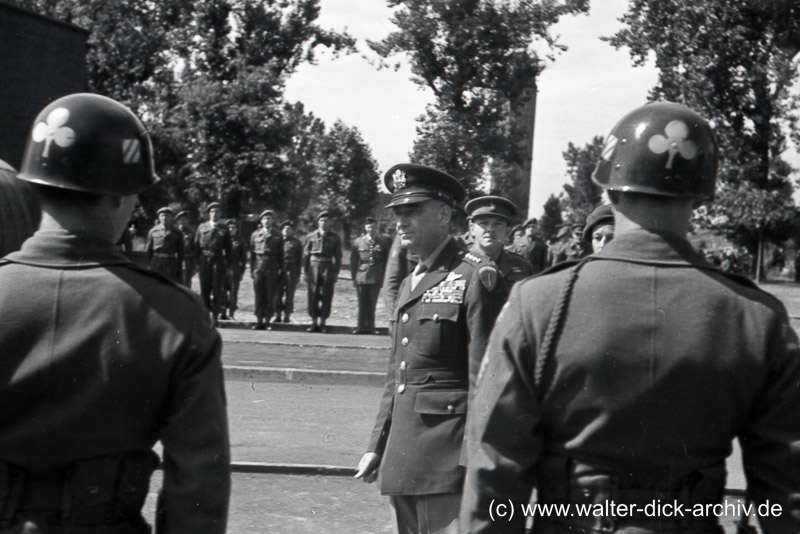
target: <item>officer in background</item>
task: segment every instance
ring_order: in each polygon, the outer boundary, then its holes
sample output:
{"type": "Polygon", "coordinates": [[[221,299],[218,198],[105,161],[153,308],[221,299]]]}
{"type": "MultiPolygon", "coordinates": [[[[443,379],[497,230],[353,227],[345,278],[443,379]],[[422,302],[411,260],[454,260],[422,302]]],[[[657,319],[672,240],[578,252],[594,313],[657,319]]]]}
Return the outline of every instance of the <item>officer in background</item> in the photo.
{"type": "MultiPolygon", "coordinates": [[[[231,239],[231,254],[226,277],[226,306],[228,311],[227,318],[233,320],[238,306],[238,294],[241,281],[246,268],[248,255],[245,243],[240,237],[239,232],[239,222],[236,218],[231,218],[226,221],[226,226],[231,239]]],[[[225,312],[221,318],[225,319],[225,312]]]]}
{"type": "Polygon", "coordinates": [[[251,236],[250,243],[250,264],[255,296],[255,314],[258,322],[251,328],[261,330],[266,329],[271,330],[270,321],[274,314],[276,314],[276,323],[280,321],[278,307],[280,296],[280,288],[281,266],[283,251],[283,244],[282,235],[273,227],[274,212],[270,210],[264,210],[259,217],[261,225],[251,236]]]}
{"type": "Polygon", "coordinates": [[[195,229],[191,227],[187,211],[180,211],[175,217],[175,223],[183,236],[184,245],[184,249],[182,271],[182,284],[191,289],[192,285],[192,279],[196,271],[197,255],[195,247],[195,229]]]}
{"type": "Polygon", "coordinates": [[[283,323],[291,323],[291,315],[294,310],[294,297],[300,274],[303,252],[303,246],[298,239],[294,237],[294,224],[290,219],[281,223],[281,230],[283,241],[283,250],[280,288],[279,311],[283,313],[283,323]]]}
{"type": "Polygon", "coordinates": [[[404,245],[421,259],[414,271],[402,282],[394,312],[393,346],[385,387],[367,453],[361,459],[356,477],[371,483],[378,476],[381,492],[389,496],[396,518],[398,532],[458,533],[458,514],[464,469],[459,465],[470,384],[477,372],[493,322],[507,295],[504,282],[492,262],[463,251],[448,231],[453,206],[465,198],[465,188],[453,176],[429,167],[412,164],[399,164],[389,169],[384,177],[387,188],[392,192],[390,205],[397,218],[397,231],[404,245]]]}
{"type": "Polygon", "coordinates": [[[308,235],[304,246],[303,261],[303,269],[304,277],[308,286],[308,313],[312,320],[312,325],[308,328],[308,332],[326,332],[326,321],[330,314],[335,285],[341,267],[342,257],[342,246],[340,237],[329,229],[330,223],[330,213],[322,210],[317,217],[318,229],[308,235]]]}
{"type": "Polygon", "coordinates": [[[162,207],[157,212],[159,223],[149,231],[146,243],[146,253],[150,268],[176,282],[181,283],[183,279],[182,272],[184,252],[184,242],[182,233],[173,225],[174,211],[168,207],[162,207]]]}
{"type": "Polygon", "coordinates": [[[510,223],[517,214],[517,207],[509,200],[501,196],[486,195],[467,202],[465,208],[469,218],[469,230],[473,238],[473,244],[469,251],[475,255],[485,257],[494,262],[509,289],[517,282],[531,275],[532,268],[529,262],[519,255],[508,251],[503,248],[507,235],[510,223]]]}
{"type": "Polygon", "coordinates": [[[208,310],[212,313],[213,323],[216,327],[225,302],[225,284],[228,266],[232,252],[232,248],[230,236],[222,219],[221,203],[211,202],[207,208],[208,220],[200,225],[197,230],[194,243],[198,256],[200,289],[203,300],[208,310]]]}
{"type": "Polygon", "coordinates": [[[141,512],[158,459],[152,450],[158,440],[163,446],[163,481],[156,513],[156,531],[167,533],[190,532],[225,533],[230,485],[228,433],[220,351],[222,343],[197,295],[159,274],[133,264],[115,245],[136,206],[137,193],[156,183],[149,137],[136,115],[116,101],[94,94],[74,94],[55,100],[40,112],[29,137],[19,178],[33,184],[43,202],[41,228],[17,251],[0,260],[0,347],[0,402],[2,406],[0,442],[0,531],[22,533],[145,534],[151,531],[141,512]]]}
{"type": "Polygon", "coordinates": [[[493,331],[470,408],[468,427],[469,464],[462,511],[465,533],[523,532],[523,513],[493,523],[490,516],[490,502],[527,503],[535,483],[539,504],[589,505],[598,510],[612,502],[641,510],[650,503],[670,503],[664,513],[572,514],[535,517],[534,532],[589,532],[656,533],[723,532],[714,513],[669,513],[679,506],[686,511],[721,503],[726,480],[725,461],[737,436],[741,445],[748,492],[755,505],[768,502],[781,507],[781,513],[759,517],[765,533],[797,532],[800,500],[800,348],[783,304],[747,279],[721,273],[694,250],[686,237],[694,207],[713,196],[717,164],[715,139],[707,122],[684,105],[662,102],[640,107],[627,115],[613,128],[592,179],[609,193],[615,217],[615,239],[597,253],[516,285],[493,331]]]}
{"type": "Polygon", "coordinates": [[[614,233],[614,218],[612,208],[610,204],[605,204],[597,207],[587,218],[586,226],[583,231],[583,241],[590,243],[594,253],[598,252],[613,239],[614,233]]]}
{"type": "Polygon", "coordinates": [[[383,281],[385,268],[390,248],[388,241],[378,234],[376,223],[374,217],[367,217],[364,226],[364,234],[356,239],[351,249],[350,260],[350,265],[352,280],[357,292],[358,304],[358,319],[357,328],[353,330],[353,334],[376,334],[375,323],[375,312],[379,294],[383,281]]]}

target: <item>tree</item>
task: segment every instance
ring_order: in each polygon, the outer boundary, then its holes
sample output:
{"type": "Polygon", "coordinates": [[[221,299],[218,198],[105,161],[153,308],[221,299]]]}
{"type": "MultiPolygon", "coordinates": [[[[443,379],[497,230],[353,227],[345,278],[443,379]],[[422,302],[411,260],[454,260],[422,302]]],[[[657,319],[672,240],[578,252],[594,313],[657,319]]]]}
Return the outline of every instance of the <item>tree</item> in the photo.
{"type": "Polygon", "coordinates": [[[539,227],[543,237],[546,241],[550,241],[554,240],[560,228],[563,224],[561,200],[552,193],[545,203],[543,209],[543,214],[539,220],[539,227]]]}
{"type": "Polygon", "coordinates": [[[567,165],[567,170],[571,183],[564,185],[565,197],[562,203],[567,218],[581,223],[595,208],[600,203],[602,196],[602,188],[593,183],[591,178],[604,146],[604,138],[596,135],[591,142],[586,144],[582,149],[569,142],[567,151],[562,153],[567,165]]]}
{"type": "Polygon", "coordinates": [[[784,227],[795,224],[794,206],[791,197],[790,168],[781,157],[789,138],[798,141],[797,116],[798,101],[788,91],[798,75],[798,63],[794,59],[800,48],[800,5],[794,0],[763,2],[756,0],[631,0],[628,12],[620,19],[627,26],[607,40],[617,48],[628,46],[635,65],[644,64],[652,54],[659,72],[659,80],[649,96],[682,102],[697,110],[712,122],[718,139],[721,161],[719,177],[723,187],[711,211],[710,220],[728,221],[721,227],[740,243],[748,246],[752,252],[758,236],[774,240],[782,239],[784,227]],[[726,191],[746,192],[747,216],[742,217],[742,201],[726,191]]]}
{"type": "MultiPolygon", "coordinates": [[[[535,93],[536,78],[544,67],[544,61],[563,48],[549,32],[549,27],[565,15],[588,11],[588,0],[541,0],[535,1],[477,0],[388,0],[389,6],[398,8],[392,21],[398,28],[382,41],[368,43],[384,60],[402,53],[410,63],[414,82],[431,90],[437,100],[419,120],[418,137],[412,156],[415,161],[431,163],[463,179],[470,190],[475,191],[477,177],[481,176],[489,159],[509,165],[521,166],[528,149],[520,141],[524,128],[516,120],[522,109],[535,93]],[[545,59],[532,49],[535,42],[543,44],[549,52],[545,59]]],[[[527,204],[528,191],[505,190],[504,194],[527,204]]],[[[514,183],[504,183],[504,187],[519,186],[519,179],[514,183]]]]}

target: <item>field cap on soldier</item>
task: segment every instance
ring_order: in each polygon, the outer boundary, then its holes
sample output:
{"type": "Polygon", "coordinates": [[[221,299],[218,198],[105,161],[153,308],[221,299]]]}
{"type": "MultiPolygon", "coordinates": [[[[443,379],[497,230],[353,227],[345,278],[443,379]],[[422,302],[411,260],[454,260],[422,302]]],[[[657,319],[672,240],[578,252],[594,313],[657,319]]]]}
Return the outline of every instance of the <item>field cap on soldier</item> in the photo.
{"type": "Polygon", "coordinates": [[[583,240],[586,241],[591,242],[592,238],[592,234],[597,227],[604,225],[614,225],[614,218],[611,205],[609,203],[596,207],[587,218],[585,229],[583,231],[583,240]]]}
{"type": "Polygon", "coordinates": [[[216,208],[217,209],[221,210],[222,208],[221,204],[218,202],[212,202],[207,206],[206,211],[207,213],[216,208]]]}
{"type": "Polygon", "coordinates": [[[183,217],[187,217],[188,219],[188,211],[184,210],[182,211],[180,211],[175,217],[176,222],[179,219],[183,217]]]}
{"type": "Polygon", "coordinates": [[[259,220],[265,217],[265,216],[269,216],[274,217],[274,213],[272,210],[268,209],[263,211],[262,211],[259,216],[259,220]]]}
{"type": "Polygon", "coordinates": [[[287,226],[294,228],[294,222],[291,220],[286,220],[282,222],[280,226],[281,229],[287,226]]]}
{"type": "Polygon", "coordinates": [[[430,200],[439,200],[451,206],[461,202],[466,197],[466,191],[464,187],[457,179],[442,171],[423,165],[406,163],[393,166],[384,174],[384,181],[386,188],[392,193],[391,202],[384,207],[387,208],[424,202],[430,200]]]}
{"type": "Polygon", "coordinates": [[[124,196],[135,194],[158,182],[154,169],[151,141],[143,124],[130,109],[116,101],[98,94],[80,93],[60,98],[47,105],[37,116],[27,142],[18,178],[30,182],[88,193],[124,196]]]}
{"type": "Polygon", "coordinates": [[[538,224],[538,220],[534,217],[532,217],[528,219],[521,225],[521,228],[526,228],[530,226],[535,226],[538,224]]]}
{"type": "Polygon", "coordinates": [[[607,139],[599,161],[591,179],[607,191],[631,192],[674,197],[685,197],[705,200],[713,198],[717,167],[717,147],[714,135],[707,121],[686,106],[670,102],[657,102],[642,106],[625,115],[613,128],[607,139]]]}
{"type": "Polygon", "coordinates": [[[491,216],[498,217],[505,220],[509,225],[516,216],[518,212],[517,207],[509,200],[503,197],[492,195],[487,195],[470,200],[466,204],[465,209],[470,219],[473,220],[482,216],[491,216]]]}
{"type": "Polygon", "coordinates": [[[323,210],[317,215],[316,220],[318,220],[324,217],[325,218],[330,218],[331,216],[330,212],[327,210],[323,210]]]}
{"type": "Polygon", "coordinates": [[[171,215],[175,215],[174,214],[173,210],[169,207],[163,207],[157,210],[157,216],[162,214],[163,213],[167,213],[171,215]]]}

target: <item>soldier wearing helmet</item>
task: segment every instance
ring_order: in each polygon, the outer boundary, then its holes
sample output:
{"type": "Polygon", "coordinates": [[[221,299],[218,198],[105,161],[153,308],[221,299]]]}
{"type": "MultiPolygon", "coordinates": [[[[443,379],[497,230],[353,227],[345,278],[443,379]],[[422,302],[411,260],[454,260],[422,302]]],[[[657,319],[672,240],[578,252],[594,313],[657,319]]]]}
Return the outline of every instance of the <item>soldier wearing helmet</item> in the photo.
{"type": "Polygon", "coordinates": [[[179,283],[183,281],[182,270],[183,265],[184,247],[183,235],[174,225],[174,211],[168,207],[163,207],[157,211],[159,223],[151,229],[148,235],[146,245],[146,253],[151,269],[162,274],[179,283]]]}
{"type": "Polygon", "coordinates": [[[539,504],[586,505],[601,513],[541,516],[534,518],[534,532],[585,532],[660,533],[721,532],[716,515],[705,513],[669,514],[670,509],[702,510],[721,503],[726,481],[725,461],[737,437],[742,449],[749,494],[756,503],[778,503],[783,513],[759,517],[764,532],[796,532],[800,485],[800,388],[800,349],[783,304],[747,280],[720,272],[693,249],[686,237],[693,208],[713,196],[717,161],[716,140],[707,122],[686,106],[664,102],[642,106],[622,118],[612,130],[592,179],[607,191],[615,217],[615,237],[601,251],[581,260],[563,263],[542,275],[517,284],[492,333],[468,414],[468,467],[462,511],[462,529],[473,533],[524,532],[524,514],[494,524],[490,515],[490,502],[526,504],[535,485],[539,504]],[[614,514],[602,506],[612,502],[633,511],[614,514]],[[670,503],[673,508],[641,512],[649,503],[670,503]]]}
{"type": "Polygon", "coordinates": [[[221,341],[197,295],[160,274],[134,264],[115,246],[135,207],[138,193],[156,183],[150,140],[142,123],[128,108],[111,99],[92,94],[74,94],[53,101],[40,112],[29,135],[19,179],[33,184],[41,200],[42,220],[38,231],[17,251],[0,260],[0,344],[2,348],[0,398],[2,405],[0,445],[0,532],[146,534],[152,530],[140,513],[148,493],[151,473],[159,463],[152,447],[162,442],[164,478],[157,506],[157,532],[225,532],[230,481],[228,432],[220,355],[221,341]]]}

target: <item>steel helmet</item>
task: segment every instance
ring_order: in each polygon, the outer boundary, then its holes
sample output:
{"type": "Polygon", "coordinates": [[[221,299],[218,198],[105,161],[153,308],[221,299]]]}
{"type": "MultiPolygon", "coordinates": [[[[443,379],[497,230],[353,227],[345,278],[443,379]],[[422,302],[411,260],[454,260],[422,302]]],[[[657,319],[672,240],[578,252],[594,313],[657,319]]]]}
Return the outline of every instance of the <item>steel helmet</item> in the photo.
{"type": "Polygon", "coordinates": [[[714,135],[707,121],[686,106],[669,102],[657,102],[640,107],[627,114],[615,125],[607,139],[601,157],[592,176],[594,182],[608,191],[632,192],[675,197],[709,199],[713,197],[717,167],[717,147],[714,135]]]}
{"type": "Polygon", "coordinates": [[[19,178],[26,181],[84,192],[121,196],[135,194],[159,181],[154,171],[151,141],[141,121],[128,108],[112,99],[95,94],[81,93],[66,96],[53,101],[38,114],[28,138],[19,178]]]}

